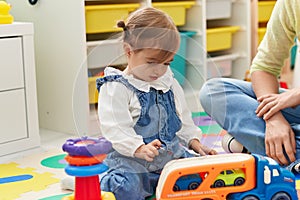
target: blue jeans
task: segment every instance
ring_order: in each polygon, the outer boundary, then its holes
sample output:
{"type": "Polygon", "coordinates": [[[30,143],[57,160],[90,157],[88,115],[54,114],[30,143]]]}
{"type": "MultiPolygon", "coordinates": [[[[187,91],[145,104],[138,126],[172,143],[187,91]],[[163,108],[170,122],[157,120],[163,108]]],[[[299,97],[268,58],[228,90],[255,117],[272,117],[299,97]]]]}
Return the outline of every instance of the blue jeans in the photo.
{"type": "MultiPolygon", "coordinates": [[[[255,111],[258,105],[254,91],[250,82],[227,78],[215,78],[207,81],[202,88],[200,92],[200,102],[205,111],[224,129],[234,137],[238,141],[247,148],[250,152],[259,154],[266,155],[265,148],[265,121],[261,118],[257,117],[255,111]]],[[[300,105],[295,108],[288,108],[281,111],[283,115],[291,126],[295,134],[297,147],[296,148],[296,163],[300,162],[300,105]]],[[[285,92],[281,88],[279,92],[285,92]]]]}
{"type": "Polygon", "coordinates": [[[154,173],[149,173],[143,166],[136,162],[135,165],[128,165],[128,162],[123,162],[126,160],[117,158],[112,162],[119,163],[119,165],[115,167],[111,167],[106,174],[102,177],[100,182],[101,186],[101,190],[105,191],[109,191],[113,192],[117,200],[130,200],[145,200],[145,198],[154,194],[155,190],[160,174],[154,173]]]}

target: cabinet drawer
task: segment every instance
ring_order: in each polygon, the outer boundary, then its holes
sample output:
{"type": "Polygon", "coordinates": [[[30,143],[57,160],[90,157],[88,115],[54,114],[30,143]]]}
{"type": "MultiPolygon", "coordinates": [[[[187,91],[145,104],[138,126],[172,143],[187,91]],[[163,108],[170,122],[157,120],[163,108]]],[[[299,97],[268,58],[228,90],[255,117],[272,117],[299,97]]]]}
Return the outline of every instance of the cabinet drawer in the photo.
{"type": "Polygon", "coordinates": [[[266,32],[266,27],[262,27],[258,28],[258,43],[259,45],[262,40],[266,32]]]}
{"type": "Polygon", "coordinates": [[[0,77],[0,91],[18,88],[24,87],[23,65],[22,41],[21,37],[16,37],[14,38],[0,38],[0,70],[1,68],[0,77]]]}
{"type": "Polygon", "coordinates": [[[27,133],[26,116],[25,95],[23,89],[17,89],[19,90],[14,90],[2,92],[0,92],[0,144],[10,142],[8,141],[13,141],[26,138],[28,137],[27,133]]]}
{"type": "Polygon", "coordinates": [[[173,20],[175,24],[175,25],[180,26],[185,25],[186,21],[186,10],[194,5],[195,5],[195,1],[180,1],[176,2],[154,2],[153,1],[152,6],[163,11],[169,15],[173,20]]]}
{"type": "Polygon", "coordinates": [[[232,74],[232,67],[233,61],[237,59],[240,56],[237,54],[227,54],[229,55],[224,55],[213,57],[208,58],[207,67],[207,77],[210,78],[224,76],[231,76],[232,74]]]}
{"type": "Polygon", "coordinates": [[[125,64],[127,63],[127,59],[125,55],[121,41],[117,39],[113,39],[111,40],[95,41],[87,43],[87,59],[88,67],[89,69],[103,67],[110,65],[120,65],[125,64]]]}
{"type": "Polygon", "coordinates": [[[96,87],[96,80],[101,77],[98,76],[96,77],[90,77],[88,78],[89,94],[89,103],[92,104],[98,103],[98,91],[96,87]]]}
{"type": "Polygon", "coordinates": [[[272,13],[274,7],[276,3],[276,1],[259,1],[258,4],[258,22],[267,22],[269,20],[272,13]]]}
{"type": "Polygon", "coordinates": [[[231,16],[231,7],[232,1],[230,0],[207,0],[206,5],[206,16],[207,20],[220,19],[230,18],[231,16]]]}
{"type": "Polygon", "coordinates": [[[121,20],[127,17],[129,14],[131,12],[138,8],[141,5],[137,4],[113,4],[111,5],[89,5],[85,6],[86,26],[86,33],[89,34],[97,33],[114,32],[122,30],[123,29],[117,28],[116,29],[116,24],[118,20],[121,20]]]}
{"type": "Polygon", "coordinates": [[[227,26],[222,27],[218,27],[212,28],[207,29],[207,51],[210,52],[224,50],[230,49],[232,44],[232,37],[233,33],[237,32],[240,28],[239,26],[227,26]]]}

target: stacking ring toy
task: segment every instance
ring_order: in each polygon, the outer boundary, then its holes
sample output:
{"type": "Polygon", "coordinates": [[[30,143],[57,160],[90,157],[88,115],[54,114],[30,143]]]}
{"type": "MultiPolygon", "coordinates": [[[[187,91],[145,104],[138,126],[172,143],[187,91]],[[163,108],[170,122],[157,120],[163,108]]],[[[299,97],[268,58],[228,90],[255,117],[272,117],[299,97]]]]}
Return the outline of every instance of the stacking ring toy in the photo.
{"type": "Polygon", "coordinates": [[[95,138],[86,137],[85,135],[85,137],[74,139],[69,139],[64,143],[62,147],[63,151],[67,152],[70,156],[86,156],[90,157],[96,155],[109,153],[109,152],[112,147],[112,143],[107,140],[103,137],[95,138]]]}
{"type": "Polygon", "coordinates": [[[101,155],[96,155],[91,157],[81,156],[73,156],[67,155],[65,158],[66,161],[71,165],[79,166],[92,165],[100,163],[102,163],[104,159],[105,159],[107,155],[105,154],[99,154],[101,155]]]}
{"type": "Polygon", "coordinates": [[[94,176],[102,173],[108,170],[108,166],[107,166],[103,164],[95,164],[97,165],[85,166],[77,166],[67,165],[65,169],[65,171],[68,175],[78,177],[85,177],[94,176]]]}

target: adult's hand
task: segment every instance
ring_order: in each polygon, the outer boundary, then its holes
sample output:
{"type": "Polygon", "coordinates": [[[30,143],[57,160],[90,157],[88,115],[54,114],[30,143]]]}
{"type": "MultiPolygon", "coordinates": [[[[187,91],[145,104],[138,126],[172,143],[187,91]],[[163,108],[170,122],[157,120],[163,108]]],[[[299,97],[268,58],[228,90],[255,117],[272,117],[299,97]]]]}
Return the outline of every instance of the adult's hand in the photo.
{"type": "Polygon", "coordinates": [[[280,94],[269,94],[263,95],[257,98],[257,99],[260,103],[256,110],[256,113],[258,117],[263,117],[264,121],[269,119],[275,114],[281,110],[286,109],[284,108],[294,107],[300,105],[300,88],[293,88],[295,89],[287,90],[287,91],[280,94]]]}
{"type": "Polygon", "coordinates": [[[266,121],[265,139],[266,155],[272,158],[278,162],[280,164],[285,165],[289,164],[289,161],[290,161],[291,162],[295,161],[296,145],[294,132],[293,131],[289,124],[280,112],[278,112],[278,113],[274,115],[266,121]],[[290,160],[288,161],[284,154],[284,149],[289,159],[290,160]]]}

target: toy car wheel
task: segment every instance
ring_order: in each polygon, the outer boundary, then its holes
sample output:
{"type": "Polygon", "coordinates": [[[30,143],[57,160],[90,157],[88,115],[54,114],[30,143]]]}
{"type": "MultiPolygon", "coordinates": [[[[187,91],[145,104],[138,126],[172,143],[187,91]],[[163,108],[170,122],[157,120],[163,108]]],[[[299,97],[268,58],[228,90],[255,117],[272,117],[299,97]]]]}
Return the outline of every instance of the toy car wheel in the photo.
{"type": "Polygon", "coordinates": [[[173,191],[180,191],[180,189],[178,185],[176,183],[173,187],[173,191]]]}
{"type": "Polygon", "coordinates": [[[241,177],[237,177],[239,178],[236,178],[234,182],[234,186],[238,186],[242,185],[245,181],[245,179],[241,177]]]}
{"type": "Polygon", "coordinates": [[[83,138],[69,139],[63,144],[62,149],[70,155],[73,156],[92,156],[102,154],[107,154],[110,150],[112,147],[112,143],[107,140],[103,137],[95,138],[85,137],[81,137],[83,138]]]}
{"type": "Polygon", "coordinates": [[[222,180],[216,180],[213,185],[213,187],[217,188],[220,187],[225,187],[225,182],[222,180]]]}
{"type": "Polygon", "coordinates": [[[188,187],[189,190],[193,190],[197,189],[200,184],[197,182],[193,182],[189,184],[188,187]]]}
{"type": "Polygon", "coordinates": [[[283,192],[279,192],[277,193],[273,196],[271,200],[291,200],[291,198],[287,193],[283,192]]]}
{"type": "Polygon", "coordinates": [[[241,200],[259,200],[259,198],[256,198],[258,197],[251,195],[249,195],[245,197],[241,200]]]}

